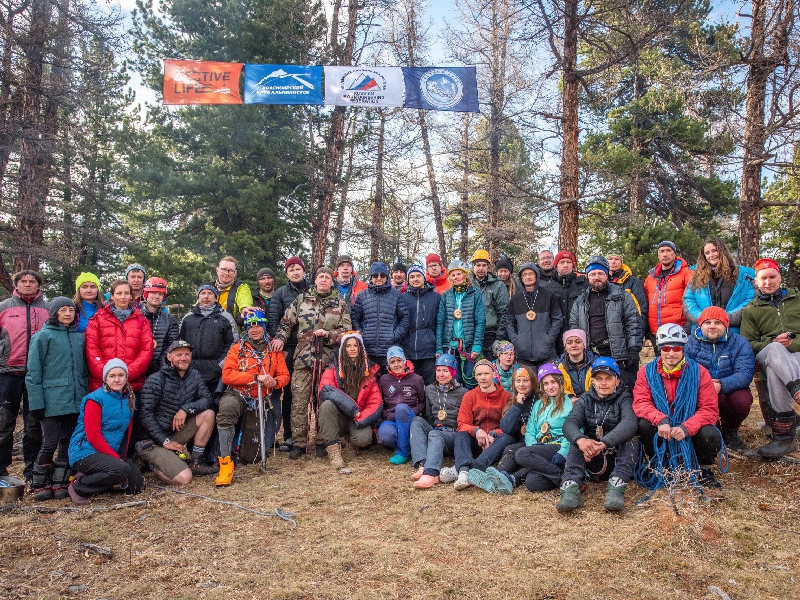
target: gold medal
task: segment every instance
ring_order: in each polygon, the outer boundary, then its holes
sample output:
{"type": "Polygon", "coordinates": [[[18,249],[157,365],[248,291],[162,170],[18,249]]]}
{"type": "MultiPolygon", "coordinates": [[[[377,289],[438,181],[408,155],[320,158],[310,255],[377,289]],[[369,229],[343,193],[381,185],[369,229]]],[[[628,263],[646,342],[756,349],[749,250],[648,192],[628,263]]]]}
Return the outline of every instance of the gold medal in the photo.
{"type": "Polygon", "coordinates": [[[440,409],[437,414],[437,418],[441,421],[444,421],[447,415],[445,410],[444,409],[440,409]]]}
{"type": "Polygon", "coordinates": [[[604,433],[603,427],[599,424],[596,428],[596,436],[599,441],[602,437],[603,437],[604,433]]]}
{"type": "Polygon", "coordinates": [[[542,435],[546,435],[550,430],[550,426],[549,422],[545,422],[541,425],[540,432],[542,435]]]}
{"type": "Polygon", "coordinates": [[[527,319],[527,320],[531,321],[535,320],[537,315],[535,311],[531,310],[528,310],[525,315],[527,319]]]}
{"type": "Polygon", "coordinates": [[[461,319],[462,315],[462,313],[461,309],[455,309],[453,313],[455,319],[461,319]]]}
{"type": "Polygon", "coordinates": [[[239,359],[238,366],[240,372],[243,372],[247,370],[247,359],[243,357],[239,359]]]}
{"type": "Polygon", "coordinates": [[[527,428],[526,425],[523,425],[521,428],[520,432],[523,437],[526,433],[527,428]]]}

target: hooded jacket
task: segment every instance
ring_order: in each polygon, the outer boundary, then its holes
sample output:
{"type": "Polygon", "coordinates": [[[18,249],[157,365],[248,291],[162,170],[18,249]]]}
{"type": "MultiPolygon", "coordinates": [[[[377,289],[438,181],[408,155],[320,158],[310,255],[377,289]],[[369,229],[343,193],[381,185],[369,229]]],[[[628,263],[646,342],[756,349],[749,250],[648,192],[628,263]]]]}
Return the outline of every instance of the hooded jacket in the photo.
{"type": "Polygon", "coordinates": [[[443,268],[440,277],[434,278],[426,273],[426,280],[432,287],[434,291],[440,295],[442,295],[451,288],[451,284],[447,277],[448,273],[447,269],[443,268]]]}
{"type": "Polygon", "coordinates": [[[488,433],[494,431],[497,436],[503,433],[500,424],[503,410],[512,399],[511,394],[495,384],[495,390],[487,394],[478,387],[467,392],[463,397],[458,416],[458,432],[468,432],[473,438],[479,428],[488,433]]]}
{"type": "Polygon", "coordinates": [[[563,434],[572,444],[576,443],[579,439],[586,438],[603,442],[608,449],[618,446],[632,439],[638,433],[638,419],[633,410],[631,393],[620,384],[614,392],[607,397],[601,398],[597,393],[594,386],[579,397],[577,401],[573,401],[573,407],[562,428],[563,434]],[[597,426],[602,426],[603,436],[597,440],[597,426]]]}
{"type": "MultiPolygon", "coordinates": [[[[561,331],[564,319],[558,299],[546,287],[540,286],[538,275],[533,291],[527,292],[522,284],[509,305],[508,320],[508,338],[516,349],[518,362],[539,364],[555,357],[555,340],[561,331]],[[526,314],[530,308],[537,313],[533,322],[527,319],[526,314]]],[[[532,266],[522,265],[527,269],[532,266]]]]}
{"type": "MultiPolygon", "coordinates": [[[[477,287],[469,286],[464,294],[461,303],[463,334],[463,351],[481,353],[485,327],[485,309],[482,297],[477,287]]],[[[451,347],[450,343],[453,337],[456,305],[455,291],[451,288],[445,292],[439,305],[436,328],[436,353],[441,354],[446,349],[451,347]]]]}
{"type": "Polygon", "coordinates": [[[401,296],[409,313],[409,327],[406,335],[401,342],[404,353],[409,360],[431,359],[435,357],[436,347],[436,328],[438,312],[441,296],[432,290],[431,285],[426,282],[422,287],[416,288],[409,286],[401,296]]]}
{"type": "Polygon", "coordinates": [[[9,297],[0,303],[0,373],[25,373],[28,353],[28,345],[32,336],[42,328],[49,318],[48,305],[39,290],[30,302],[26,301],[15,289],[9,297]]]}
{"type": "Polygon", "coordinates": [[[351,315],[353,327],[361,332],[367,354],[371,357],[385,357],[389,347],[397,344],[407,335],[410,319],[408,310],[400,292],[392,287],[388,281],[380,285],[369,284],[368,289],[359,293],[352,308],[351,315]]]}
{"type": "Polygon", "coordinates": [[[648,300],[644,285],[640,279],[633,275],[631,270],[627,265],[623,264],[621,269],[610,274],[609,278],[611,282],[621,286],[627,292],[632,296],[635,301],[642,320],[642,329],[643,335],[649,330],[648,311],[648,300]]]}
{"type": "Polygon", "coordinates": [[[489,272],[483,282],[474,277],[474,281],[473,285],[480,290],[484,304],[485,318],[485,331],[496,331],[496,339],[505,339],[507,335],[507,313],[509,300],[508,291],[504,283],[489,272]]]}
{"type": "MultiPolygon", "coordinates": [[[[755,271],[748,267],[738,266],[732,293],[724,309],[728,315],[729,321],[729,331],[739,334],[743,309],[751,302],[755,295],[757,290],[754,285],[755,271]]],[[[699,319],[702,310],[712,305],[710,282],[702,288],[694,289],[689,282],[686,288],[683,299],[683,310],[687,321],[695,328],[699,319]]],[[[694,265],[689,271],[694,272],[694,265]]]]}
{"type": "Polygon", "coordinates": [[[755,355],[773,341],[775,337],[785,332],[794,332],[799,335],[790,344],[788,348],[789,352],[800,352],[800,293],[795,289],[779,290],[783,292],[777,308],[774,304],[757,296],[743,311],[741,335],[749,341],[755,355]]]}
{"type": "MultiPolygon", "coordinates": [[[[611,356],[618,361],[627,361],[631,351],[638,353],[641,349],[643,339],[642,335],[640,314],[636,307],[633,297],[616,284],[608,283],[608,293],[605,298],[605,322],[609,337],[611,356]]],[[[570,317],[570,328],[583,330],[587,338],[587,346],[594,347],[590,337],[589,316],[589,295],[594,292],[588,287],[581,294],[574,303],[570,317]]]]}
{"type": "Polygon", "coordinates": [[[51,417],[78,413],[83,398],[88,392],[88,371],[86,366],[84,344],[84,335],[78,332],[75,326],[66,327],[61,324],[56,325],[48,322],[31,340],[27,363],[26,386],[30,410],[45,409],[45,417],[51,417]]]}
{"type": "Polygon", "coordinates": [[[458,415],[463,398],[468,390],[454,378],[445,386],[441,386],[437,381],[425,387],[426,402],[425,407],[425,415],[428,422],[435,428],[447,427],[455,430],[458,425],[458,415]],[[439,419],[439,413],[443,409],[446,415],[444,419],[439,419]]]}
{"type": "Polygon", "coordinates": [[[203,315],[198,304],[194,305],[191,310],[181,321],[179,333],[179,339],[185,340],[193,347],[191,367],[200,372],[206,384],[218,382],[222,372],[222,363],[231,345],[239,339],[238,328],[232,316],[217,303],[208,315],[203,315]]]}
{"type": "MultiPolygon", "coordinates": [[[[268,333],[271,338],[275,338],[282,319],[286,311],[299,294],[307,291],[311,287],[308,281],[305,277],[296,283],[290,282],[274,291],[269,307],[268,322],[268,333]]],[[[294,349],[297,345],[297,331],[293,330],[290,334],[284,341],[284,348],[291,358],[292,352],[287,352],[294,349]]]]}
{"type": "Polygon", "coordinates": [[[689,337],[688,342],[685,347],[685,355],[697,362],[708,370],[712,378],[720,381],[721,393],[727,394],[736,390],[748,388],[753,378],[755,366],[755,358],[750,344],[740,335],[729,331],[720,339],[715,342],[711,342],[704,337],[700,328],[696,328],[689,337]]]}
{"type": "Polygon", "coordinates": [[[159,370],[164,364],[167,349],[172,342],[179,339],[179,325],[176,318],[164,310],[160,308],[155,312],[150,312],[145,304],[141,311],[143,316],[147,319],[150,324],[152,334],[155,345],[153,352],[153,357],[147,373],[149,375],[159,370]]]}
{"type": "Polygon", "coordinates": [[[405,371],[399,375],[390,371],[379,378],[379,385],[383,399],[383,410],[382,419],[388,421],[395,421],[395,408],[401,403],[409,406],[414,412],[415,416],[421,415],[425,407],[425,385],[422,377],[414,373],[413,364],[407,359],[405,371]]]}
{"type": "Polygon", "coordinates": [[[683,296],[688,284],[691,274],[685,261],[678,257],[670,271],[665,274],[660,263],[651,269],[644,283],[644,287],[648,298],[648,314],[650,331],[654,336],[659,326],[667,323],[675,323],[683,326],[686,320],[683,314],[683,296]]]}
{"type": "Polygon", "coordinates": [[[336,404],[339,409],[353,419],[358,428],[374,425],[379,419],[382,413],[383,402],[376,376],[380,369],[379,365],[374,365],[370,370],[370,374],[365,377],[360,388],[357,398],[353,399],[345,395],[341,390],[341,383],[339,377],[339,358],[335,356],[323,373],[320,381],[319,392],[320,403],[330,398],[336,404]],[[324,389],[329,386],[339,392],[336,399],[324,389]],[[341,404],[337,397],[343,397],[349,401],[346,406],[341,404]],[[355,412],[360,412],[359,419],[354,418],[355,412]]]}
{"type": "Polygon", "coordinates": [[[566,352],[560,356],[555,364],[563,374],[564,378],[564,389],[566,394],[577,397],[589,389],[592,383],[592,365],[596,356],[591,350],[586,349],[586,360],[578,369],[571,363],[566,352]]]}

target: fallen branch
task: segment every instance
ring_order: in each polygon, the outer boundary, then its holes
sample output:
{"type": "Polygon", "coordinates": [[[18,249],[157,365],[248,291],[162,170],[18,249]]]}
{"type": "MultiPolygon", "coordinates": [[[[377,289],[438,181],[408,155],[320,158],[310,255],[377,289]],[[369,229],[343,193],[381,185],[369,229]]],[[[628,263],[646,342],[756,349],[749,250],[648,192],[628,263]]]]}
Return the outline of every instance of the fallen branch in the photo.
{"type": "Polygon", "coordinates": [[[86,549],[84,555],[88,558],[90,550],[106,558],[111,559],[113,558],[113,550],[109,547],[101,546],[94,544],[83,542],[79,543],[80,548],[86,549]]]}
{"type": "Polygon", "coordinates": [[[91,507],[87,508],[71,507],[28,506],[20,506],[16,504],[3,504],[0,508],[0,513],[6,513],[21,512],[25,513],[30,512],[44,513],[44,514],[60,512],[75,512],[88,513],[106,512],[150,504],[148,500],[142,501],[137,501],[121,503],[115,505],[103,507],[91,507]]]}

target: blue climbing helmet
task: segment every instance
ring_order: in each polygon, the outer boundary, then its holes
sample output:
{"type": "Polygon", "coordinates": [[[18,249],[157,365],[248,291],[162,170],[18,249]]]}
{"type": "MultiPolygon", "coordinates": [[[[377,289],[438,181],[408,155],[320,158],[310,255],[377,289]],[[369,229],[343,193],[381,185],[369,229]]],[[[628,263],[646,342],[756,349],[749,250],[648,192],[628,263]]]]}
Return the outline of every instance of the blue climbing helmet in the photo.
{"type": "Polygon", "coordinates": [[[264,312],[259,309],[257,309],[248,313],[244,320],[246,330],[253,326],[260,326],[266,328],[268,320],[264,312]]]}
{"type": "Polygon", "coordinates": [[[595,359],[592,365],[592,373],[603,372],[619,377],[620,377],[620,370],[617,362],[614,358],[602,356],[595,359]]]}
{"type": "Polygon", "coordinates": [[[448,353],[444,353],[439,356],[436,361],[435,366],[445,366],[453,369],[457,369],[457,364],[456,359],[454,355],[448,353]]]}

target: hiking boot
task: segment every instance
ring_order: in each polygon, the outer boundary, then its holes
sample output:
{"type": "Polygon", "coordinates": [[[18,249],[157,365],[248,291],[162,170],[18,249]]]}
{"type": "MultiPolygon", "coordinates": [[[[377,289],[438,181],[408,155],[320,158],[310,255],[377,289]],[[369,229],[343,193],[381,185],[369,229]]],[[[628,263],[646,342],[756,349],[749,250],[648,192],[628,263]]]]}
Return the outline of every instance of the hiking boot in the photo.
{"type": "Polygon", "coordinates": [[[390,464],[401,465],[407,463],[410,459],[410,457],[401,454],[397,453],[389,459],[390,464]]]}
{"type": "Polygon", "coordinates": [[[32,484],[34,499],[37,501],[45,501],[54,498],[52,483],[53,473],[53,464],[43,465],[39,465],[38,461],[33,465],[32,484]]]}
{"type": "Polygon", "coordinates": [[[293,449],[293,444],[291,438],[289,438],[282,443],[280,444],[279,449],[280,452],[289,452],[293,449]]]}
{"type": "Polygon", "coordinates": [[[201,457],[199,460],[194,460],[190,461],[189,466],[194,477],[200,477],[209,475],[217,472],[217,467],[214,465],[210,465],[205,462],[201,457]]]}
{"type": "Polygon", "coordinates": [[[738,429],[722,429],[721,432],[724,443],[728,449],[738,452],[742,452],[746,447],[742,439],[740,438],[738,429]]]}
{"type": "Polygon", "coordinates": [[[218,487],[231,485],[235,468],[234,464],[230,456],[225,457],[219,457],[219,471],[214,484],[218,487]]]}
{"type": "Polygon", "coordinates": [[[411,475],[412,480],[417,481],[421,479],[421,478],[424,474],[424,465],[420,465],[415,472],[411,475]]]}
{"type": "Polygon", "coordinates": [[[472,486],[473,484],[470,482],[469,473],[468,471],[462,471],[458,473],[457,481],[455,481],[454,486],[455,490],[460,491],[472,486]]]}
{"type": "Polygon", "coordinates": [[[618,477],[615,476],[610,478],[608,482],[604,506],[605,510],[613,512],[621,512],[625,509],[624,495],[627,485],[618,477]]]}
{"type": "Polygon", "coordinates": [[[453,467],[448,467],[440,469],[439,479],[441,483],[451,483],[457,480],[459,475],[457,470],[453,467]]]}
{"type": "Polygon", "coordinates": [[[338,442],[327,446],[327,455],[329,459],[330,465],[335,469],[340,469],[344,467],[344,462],[342,456],[341,448],[338,442]]]}
{"type": "Polygon", "coordinates": [[[321,444],[316,444],[316,448],[315,455],[318,458],[323,458],[328,456],[328,452],[325,445],[321,444]]]}
{"type": "Polygon", "coordinates": [[[293,460],[297,460],[301,458],[306,452],[306,447],[293,446],[289,454],[289,458],[293,460]]]}
{"type": "Polygon", "coordinates": [[[796,452],[798,447],[795,437],[797,426],[797,417],[793,410],[785,412],[775,413],[775,417],[772,423],[772,441],[757,450],[762,457],[773,459],[780,458],[789,453],[796,452]]]}
{"type": "Polygon", "coordinates": [[[719,482],[715,477],[710,467],[705,468],[701,467],[700,471],[701,473],[698,479],[698,483],[701,487],[706,488],[712,490],[721,490],[722,486],[719,482]]]}
{"type": "Polygon", "coordinates": [[[87,505],[91,503],[91,499],[88,497],[82,496],[75,491],[74,487],[76,483],[83,475],[82,473],[78,473],[68,487],[68,494],[76,506],[83,506],[87,505]]]}
{"type": "Polygon", "coordinates": [[[560,513],[564,513],[572,511],[583,506],[584,502],[580,490],[579,484],[573,480],[567,480],[561,484],[560,490],[561,492],[561,497],[556,506],[557,511],[560,513]]]}
{"type": "Polygon", "coordinates": [[[422,475],[419,480],[415,481],[413,485],[415,489],[427,489],[434,486],[440,482],[440,478],[437,476],[426,475],[422,475]]]}
{"type": "Polygon", "coordinates": [[[52,491],[54,499],[63,499],[69,496],[68,492],[70,469],[68,465],[56,463],[53,470],[52,481],[52,491]]]}

